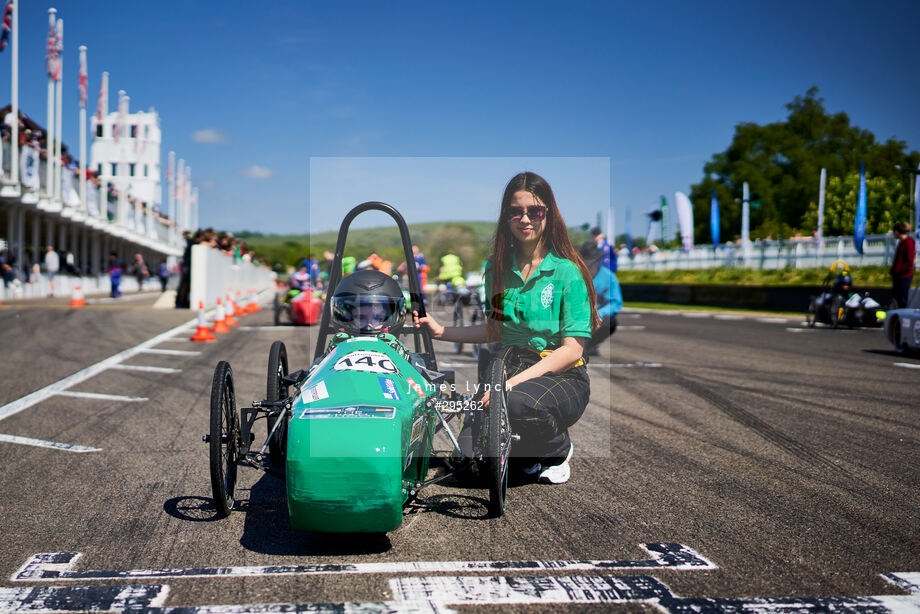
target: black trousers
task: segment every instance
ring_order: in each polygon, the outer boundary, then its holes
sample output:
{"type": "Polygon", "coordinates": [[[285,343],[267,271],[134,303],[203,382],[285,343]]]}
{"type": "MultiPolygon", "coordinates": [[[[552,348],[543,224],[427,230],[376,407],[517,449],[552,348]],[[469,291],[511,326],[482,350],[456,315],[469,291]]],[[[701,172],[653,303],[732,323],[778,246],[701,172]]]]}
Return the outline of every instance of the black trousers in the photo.
{"type": "Polygon", "coordinates": [[[904,308],[908,306],[909,291],[913,280],[913,276],[908,277],[892,277],[893,293],[893,298],[897,303],[899,308],[904,308]]]}
{"type": "MultiPolygon", "coordinates": [[[[578,421],[586,409],[590,394],[590,383],[585,365],[557,374],[548,374],[522,382],[513,388],[508,395],[508,408],[512,431],[521,437],[511,448],[511,456],[520,459],[531,459],[535,462],[565,458],[571,443],[568,429],[578,421]]],[[[509,378],[525,370],[540,360],[539,355],[531,350],[515,346],[503,346],[493,352],[484,347],[480,350],[479,373],[481,382],[488,383],[488,368],[494,358],[504,358],[509,378]]]]}

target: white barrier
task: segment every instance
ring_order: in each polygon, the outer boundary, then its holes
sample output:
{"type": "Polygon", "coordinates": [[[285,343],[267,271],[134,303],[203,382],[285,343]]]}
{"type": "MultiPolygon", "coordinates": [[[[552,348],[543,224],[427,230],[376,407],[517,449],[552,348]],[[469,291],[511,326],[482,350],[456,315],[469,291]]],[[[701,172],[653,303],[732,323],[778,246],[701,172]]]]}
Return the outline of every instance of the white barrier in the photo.
{"type": "Polygon", "coordinates": [[[852,237],[827,237],[820,243],[815,239],[804,239],[780,241],[762,240],[753,242],[747,250],[737,243],[725,244],[716,249],[711,245],[699,245],[688,251],[677,249],[660,250],[654,253],[644,252],[633,255],[618,254],[618,268],[625,270],[643,270],[702,269],[720,267],[764,269],[797,268],[822,268],[842,259],[852,266],[873,265],[890,265],[896,243],[893,235],[868,235],[863,243],[864,253],[860,254],[856,251],[852,237]]]}
{"type": "Polygon", "coordinates": [[[201,300],[207,309],[216,305],[217,298],[224,298],[229,291],[242,291],[244,295],[251,289],[261,291],[271,288],[274,283],[274,274],[269,268],[258,266],[246,261],[239,261],[215,248],[195,244],[191,250],[191,272],[190,305],[197,306],[201,300]]]}

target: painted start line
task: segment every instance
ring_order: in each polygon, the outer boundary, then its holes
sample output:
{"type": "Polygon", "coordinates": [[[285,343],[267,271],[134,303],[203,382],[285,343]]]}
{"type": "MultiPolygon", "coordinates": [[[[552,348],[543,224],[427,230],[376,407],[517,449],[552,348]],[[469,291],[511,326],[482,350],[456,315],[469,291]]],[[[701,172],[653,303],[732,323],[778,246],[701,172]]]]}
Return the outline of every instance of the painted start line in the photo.
{"type": "MultiPolygon", "coordinates": [[[[650,576],[455,576],[401,577],[389,580],[390,601],[298,604],[280,603],[243,605],[165,606],[171,587],[162,585],[0,587],[0,612],[63,612],[96,611],[144,614],[278,613],[299,612],[317,614],[446,614],[454,612],[449,606],[505,605],[648,604],[668,614],[730,613],[775,614],[782,612],[877,614],[920,613],[920,572],[882,574],[882,578],[909,594],[890,596],[793,598],[679,598],[662,581],[650,576]]],[[[717,566],[687,546],[671,543],[650,543],[642,546],[653,558],[646,560],[600,561],[543,561],[415,562],[335,564],[286,566],[74,572],[80,553],[42,553],[34,555],[11,579],[17,582],[77,580],[112,580],[166,578],[252,576],[288,574],[331,574],[510,571],[537,571],[640,569],[717,570],[717,566]]]]}
{"type": "Polygon", "coordinates": [[[393,579],[389,581],[392,601],[360,603],[268,604],[164,607],[169,591],[169,585],[145,585],[68,587],[0,588],[0,612],[73,612],[84,611],[129,612],[139,614],[279,613],[298,612],[317,614],[444,614],[456,612],[448,606],[569,604],[617,604],[640,603],[651,605],[668,614],[697,614],[707,612],[757,614],[776,614],[780,612],[879,614],[883,613],[900,614],[920,611],[920,573],[882,574],[883,579],[911,593],[906,596],[793,598],[682,598],[677,596],[660,580],[649,576],[451,577],[443,576],[393,579]]]}

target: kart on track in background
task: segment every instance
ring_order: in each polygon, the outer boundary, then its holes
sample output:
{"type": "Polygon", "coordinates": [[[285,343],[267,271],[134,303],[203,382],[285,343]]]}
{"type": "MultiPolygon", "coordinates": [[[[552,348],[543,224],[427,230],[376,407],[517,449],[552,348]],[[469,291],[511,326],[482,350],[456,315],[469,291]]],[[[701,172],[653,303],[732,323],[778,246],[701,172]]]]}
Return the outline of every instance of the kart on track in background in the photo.
{"type": "Polygon", "coordinates": [[[806,319],[809,327],[814,327],[818,322],[836,328],[841,326],[856,327],[878,327],[883,325],[886,315],[880,304],[869,296],[868,292],[861,294],[852,291],[852,279],[849,266],[843,260],[837,260],[831,265],[823,283],[821,293],[810,298],[806,313],[806,319]]]}

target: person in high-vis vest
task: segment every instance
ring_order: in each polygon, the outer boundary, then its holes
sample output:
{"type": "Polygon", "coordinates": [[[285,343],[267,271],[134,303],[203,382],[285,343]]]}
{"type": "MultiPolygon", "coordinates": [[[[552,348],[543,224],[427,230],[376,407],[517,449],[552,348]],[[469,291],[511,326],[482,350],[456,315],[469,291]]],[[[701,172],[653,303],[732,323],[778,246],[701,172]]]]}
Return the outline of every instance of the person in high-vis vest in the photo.
{"type": "Polygon", "coordinates": [[[442,282],[451,283],[454,278],[458,277],[462,277],[463,273],[462,261],[451,250],[441,258],[441,266],[439,274],[439,278],[442,282]]]}
{"type": "MultiPolygon", "coordinates": [[[[594,329],[600,328],[596,296],[589,272],[570,239],[550,185],[536,173],[524,172],[512,178],[504,192],[491,256],[486,264],[484,280],[488,311],[486,324],[466,327],[444,327],[431,316],[414,316],[416,326],[426,326],[435,339],[467,343],[501,342],[497,356],[504,358],[508,369],[508,408],[512,429],[521,438],[512,445],[511,453],[523,473],[534,476],[541,482],[557,484],[567,482],[571,473],[570,461],[574,449],[568,430],[583,414],[590,396],[590,387],[583,350],[594,329]]],[[[475,430],[479,412],[470,412],[460,436],[475,430]]],[[[488,393],[481,401],[488,403],[488,393]]],[[[485,369],[480,369],[481,380],[485,369]]]]}

